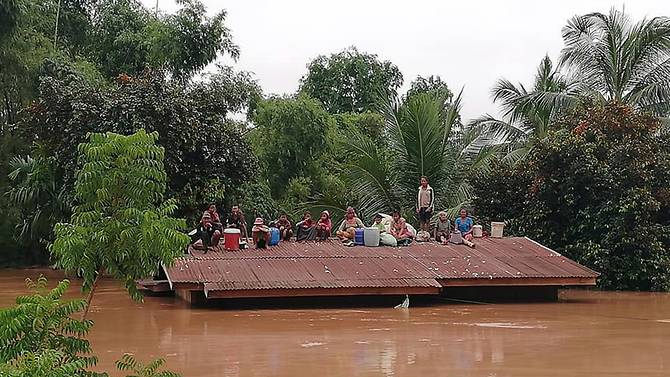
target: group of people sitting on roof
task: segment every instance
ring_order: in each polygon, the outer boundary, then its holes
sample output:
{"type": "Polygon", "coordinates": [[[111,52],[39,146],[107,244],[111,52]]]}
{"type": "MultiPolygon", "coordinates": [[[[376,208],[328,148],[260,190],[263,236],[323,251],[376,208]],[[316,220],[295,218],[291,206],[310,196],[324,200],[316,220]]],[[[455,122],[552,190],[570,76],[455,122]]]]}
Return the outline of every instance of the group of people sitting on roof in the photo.
{"type": "MultiPolygon", "coordinates": [[[[439,212],[435,223],[431,224],[435,195],[426,177],[421,177],[421,184],[418,191],[416,205],[416,212],[420,227],[419,232],[403,218],[398,210],[393,211],[390,216],[382,213],[375,214],[371,228],[378,228],[380,245],[393,246],[406,246],[414,241],[423,242],[433,239],[444,244],[454,240],[455,235],[459,242],[474,248],[473,237],[474,222],[463,207],[452,225],[445,211],[439,212]]],[[[286,213],[281,213],[278,219],[266,225],[263,218],[256,218],[251,229],[252,242],[258,248],[276,245],[281,241],[289,241],[295,237],[296,242],[309,241],[323,241],[335,236],[347,246],[355,246],[357,237],[366,226],[356,213],[353,207],[347,207],[344,218],[336,229],[334,229],[329,211],[322,211],[318,219],[313,219],[310,211],[305,211],[301,220],[294,226],[286,213]]],[[[233,205],[224,224],[221,220],[215,204],[211,204],[203,214],[198,228],[192,234],[196,246],[206,248],[218,245],[225,228],[238,229],[242,239],[248,242],[247,227],[244,216],[238,205],[233,205]]]]}

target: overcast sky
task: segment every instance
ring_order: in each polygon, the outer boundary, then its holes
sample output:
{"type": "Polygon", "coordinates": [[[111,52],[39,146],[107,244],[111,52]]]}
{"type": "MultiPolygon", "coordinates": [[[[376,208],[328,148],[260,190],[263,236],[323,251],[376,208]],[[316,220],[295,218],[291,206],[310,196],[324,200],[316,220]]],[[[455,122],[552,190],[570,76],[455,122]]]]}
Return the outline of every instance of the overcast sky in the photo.
{"type": "MultiPolygon", "coordinates": [[[[490,99],[490,90],[496,80],[503,77],[513,81],[530,82],[541,58],[547,53],[554,61],[562,48],[561,28],[572,15],[596,11],[607,12],[611,7],[624,8],[636,21],[644,17],[670,16],[670,0],[603,1],[599,0],[522,1],[518,0],[493,1],[467,0],[458,1],[420,0],[409,1],[381,0],[306,0],[302,1],[242,0],[231,1],[203,0],[210,15],[223,8],[228,11],[227,24],[241,50],[240,58],[234,67],[254,73],[265,93],[292,93],[297,89],[300,77],[305,74],[307,63],[320,54],[329,54],[353,45],[366,52],[377,54],[381,59],[390,60],[399,67],[405,78],[404,91],[416,76],[438,74],[455,92],[464,86],[463,119],[469,119],[485,113],[497,114],[497,109],[490,99]]],[[[177,7],[174,0],[159,0],[159,10],[172,13],[177,7]]],[[[154,7],[157,0],[142,0],[148,7],[154,7]]]]}

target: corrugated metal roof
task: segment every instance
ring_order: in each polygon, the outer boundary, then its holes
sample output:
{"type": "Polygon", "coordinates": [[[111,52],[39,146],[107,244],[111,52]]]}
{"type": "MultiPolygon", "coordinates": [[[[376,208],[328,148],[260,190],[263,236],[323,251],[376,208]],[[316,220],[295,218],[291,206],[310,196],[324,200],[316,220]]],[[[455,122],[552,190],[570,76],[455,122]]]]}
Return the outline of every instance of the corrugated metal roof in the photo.
{"type": "Polygon", "coordinates": [[[279,245],[268,249],[252,249],[229,252],[220,249],[204,254],[192,250],[191,256],[176,260],[174,266],[165,269],[171,283],[198,283],[207,291],[228,290],[310,288],[397,287],[440,287],[437,280],[448,279],[545,278],[594,278],[599,274],[527,238],[517,238],[478,239],[476,248],[472,249],[462,245],[442,245],[435,243],[416,243],[407,247],[345,247],[338,241],[312,242],[283,242],[279,245]]]}

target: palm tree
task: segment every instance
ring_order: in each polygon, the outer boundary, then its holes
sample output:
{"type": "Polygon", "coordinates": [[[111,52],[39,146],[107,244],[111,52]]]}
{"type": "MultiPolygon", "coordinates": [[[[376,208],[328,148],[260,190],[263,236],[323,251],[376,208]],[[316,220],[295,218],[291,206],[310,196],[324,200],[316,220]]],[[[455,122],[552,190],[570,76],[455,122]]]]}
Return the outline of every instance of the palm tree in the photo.
{"type": "Polygon", "coordinates": [[[507,156],[521,158],[530,151],[532,140],[545,137],[550,127],[551,122],[563,111],[576,105],[579,101],[580,83],[561,73],[553,64],[549,57],[545,56],[538,66],[532,87],[528,89],[520,82],[517,86],[507,79],[500,79],[492,90],[493,102],[499,104],[502,110],[502,120],[487,114],[472,121],[471,126],[479,127],[493,139],[502,144],[509,144],[512,148],[512,153],[507,156]]]}
{"type": "Polygon", "coordinates": [[[467,204],[471,196],[471,188],[468,181],[488,172],[489,162],[498,150],[490,145],[492,141],[475,128],[463,128],[458,121],[462,91],[452,102],[448,102],[437,93],[423,93],[411,96],[403,103],[396,97],[384,102],[379,111],[386,119],[385,134],[389,143],[388,150],[363,135],[352,135],[345,147],[348,158],[345,167],[351,195],[359,200],[358,207],[366,215],[398,208],[406,216],[413,213],[419,177],[427,176],[436,192],[436,208],[449,210],[453,216],[461,205],[467,204]]]}
{"type": "Polygon", "coordinates": [[[563,29],[562,33],[565,44],[560,57],[561,66],[573,73],[583,84],[582,94],[600,102],[619,101],[661,117],[670,115],[670,17],[657,17],[633,23],[624,12],[612,9],[609,14],[593,13],[573,17],[563,29]]]}

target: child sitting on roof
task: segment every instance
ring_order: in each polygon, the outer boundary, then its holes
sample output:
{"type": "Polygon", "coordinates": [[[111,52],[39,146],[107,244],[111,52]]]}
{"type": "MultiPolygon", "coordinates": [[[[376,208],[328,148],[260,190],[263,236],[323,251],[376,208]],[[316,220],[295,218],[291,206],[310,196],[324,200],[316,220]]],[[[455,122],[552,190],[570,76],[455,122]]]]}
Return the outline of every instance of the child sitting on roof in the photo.
{"type": "Polygon", "coordinates": [[[386,232],[386,225],[384,222],[384,216],[380,213],[375,215],[373,222],[372,227],[379,229],[380,233],[380,245],[389,246],[393,246],[393,247],[397,246],[397,240],[391,234],[386,232]]]}
{"type": "Polygon", "coordinates": [[[380,213],[377,213],[374,218],[373,221],[373,223],[371,227],[378,228],[380,231],[380,233],[384,233],[386,230],[386,228],[383,222],[382,223],[383,217],[380,213]]]}
{"type": "Polygon", "coordinates": [[[331,236],[332,223],[330,217],[329,211],[324,210],[321,215],[316,225],[316,239],[321,241],[326,240],[331,236]]]}
{"type": "Polygon", "coordinates": [[[264,224],[264,220],[259,217],[254,222],[252,229],[252,239],[257,249],[266,249],[269,242],[270,235],[270,231],[268,227],[264,224]]]}
{"type": "Polygon", "coordinates": [[[279,218],[276,222],[277,228],[279,229],[281,238],[282,240],[287,241],[292,237],[293,233],[292,225],[286,213],[282,212],[279,217],[279,218]]]}

